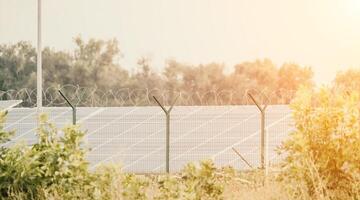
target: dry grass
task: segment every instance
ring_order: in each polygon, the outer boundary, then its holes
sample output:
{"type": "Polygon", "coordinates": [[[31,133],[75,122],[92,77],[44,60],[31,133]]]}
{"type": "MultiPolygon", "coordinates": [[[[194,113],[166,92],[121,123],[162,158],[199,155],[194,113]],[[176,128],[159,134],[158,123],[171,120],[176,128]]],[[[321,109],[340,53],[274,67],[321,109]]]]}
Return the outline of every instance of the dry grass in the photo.
{"type": "Polygon", "coordinates": [[[253,187],[249,187],[243,184],[236,181],[233,181],[233,182],[225,187],[224,195],[224,199],[235,200],[249,200],[247,199],[256,200],[274,200],[272,199],[286,200],[290,199],[290,196],[285,192],[280,183],[274,181],[263,185],[264,186],[253,187]]]}
{"type": "MultiPolygon", "coordinates": [[[[224,181],[222,184],[224,188],[223,194],[221,199],[228,200],[288,200],[292,199],[297,200],[310,200],[314,199],[319,200],[342,199],[357,199],[350,197],[338,198],[340,195],[333,196],[330,191],[325,190],[314,195],[310,196],[305,184],[300,181],[286,182],[279,181],[277,178],[277,174],[272,174],[265,180],[261,170],[253,170],[255,171],[239,172],[229,181],[224,181]]],[[[165,176],[164,174],[140,174],[135,176],[137,180],[146,180],[149,184],[142,190],[138,190],[146,193],[144,198],[138,198],[143,199],[157,200],[160,193],[158,179],[165,176]]],[[[124,197],[124,191],[123,182],[120,177],[112,179],[112,181],[106,185],[101,185],[102,189],[108,191],[108,196],[102,196],[98,199],[121,200],[127,200],[138,199],[133,196],[131,197],[124,197]]],[[[50,192],[46,190],[41,190],[41,196],[34,199],[49,200],[47,199],[56,200],[64,199],[61,194],[62,192],[60,187],[60,190],[55,190],[50,192]]],[[[14,194],[9,199],[19,200],[26,199],[26,195],[14,194]]],[[[177,176],[177,174],[173,174],[170,176],[177,176]]],[[[359,182],[354,184],[360,186],[359,182]]],[[[199,199],[193,199],[196,200],[202,200],[203,198],[199,199]]],[[[210,200],[209,198],[205,198],[203,199],[210,200]]]]}

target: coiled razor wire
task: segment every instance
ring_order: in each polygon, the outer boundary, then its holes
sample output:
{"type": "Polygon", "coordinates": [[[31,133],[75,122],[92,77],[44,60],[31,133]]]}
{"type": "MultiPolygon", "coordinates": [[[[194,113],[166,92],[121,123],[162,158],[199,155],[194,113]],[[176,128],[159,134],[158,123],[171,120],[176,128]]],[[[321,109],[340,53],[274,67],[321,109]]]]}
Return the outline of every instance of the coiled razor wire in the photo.
{"type": "MultiPolygon", "coordinates": [[[[67,95],[76,106],[98,107],[107,106],[150,106],[155,105],[152,96],[156,96],[160,100],[167,106],[174,98],[179,97],[176,105],[182,105],[186,106],[195,105],[247,105],[252,103],[248,98],[247,93],[251,93],[252,95],[256,96],[259,101],[265,104],[288,104],[296,92],[292,90],[284,90],[268,91],[267,89],[261,90],[254,88],[250,88],[246,91],[226,90],[221,90],[197,91],[193,92],[189,91],[176,91],[159,88],[144,88],[140,89],[124,88],[105,90],[94,87],[83,87],[75,85],[64,85],[60,87],[48,87],[43,90],[43,106],[66,106],[66,103],[63,98],[59,95],[58,91],[59,89],[67,95]]],[[[32,88],[22,88],[24,89],[14,90],[0,91],[0,100],[23,100],[22,107],[32,107],[36,106],[36,89],[32,88]]]]}

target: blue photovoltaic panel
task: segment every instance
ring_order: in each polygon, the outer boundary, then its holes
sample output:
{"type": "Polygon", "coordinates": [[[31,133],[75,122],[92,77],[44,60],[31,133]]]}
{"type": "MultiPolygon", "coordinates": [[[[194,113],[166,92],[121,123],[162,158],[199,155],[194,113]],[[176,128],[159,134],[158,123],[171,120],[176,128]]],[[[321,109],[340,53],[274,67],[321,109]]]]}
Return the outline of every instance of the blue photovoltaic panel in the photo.
{"type": "MultiPolygon", "coordinates": [[[[242,169],[247,167],[231,149],[236,148],[252,165],[259,166],[260,156],[260,114],[256,106],[175,106],[171,113],[170,154],[170,171],[178,171],[185,163],[212,158],[218,166],[229,165],[242,169]]],[[[86,133],[85,141],[90,150],[88,154],[88,160],[93,168],[102,163],[120,163],[125,171],[136,172],[163,172],[165,165],[165,115],[160,107],[150,107],[83,107],[77,108],[77,122],[86,133]]],[[[293,128],[291,122],[290,109],[284,105],[273,105],[267,107],[266,116],[266,124],[269,143],[269,158],[275,162],[278,158],[274,149],[282,142],[293,128]]],[[[18,131],[13,140],[5,145],[10,145],[17,141],[23,140],[31,144],[36,142],[35,132],[36,128],[36,108],[14,108],[9,112],[5,129],[18,131]]],[[[72,122],[71,108],[61,107],[52,107],[43,109],[49,116],[50,121],[61,127],[72,122]]]]}
{"type": "Polygon", "coordinates": [[[22,101],[20,100],[1,100],[0,103],[0,111],[8,110],[22,103],[22,101]]]}

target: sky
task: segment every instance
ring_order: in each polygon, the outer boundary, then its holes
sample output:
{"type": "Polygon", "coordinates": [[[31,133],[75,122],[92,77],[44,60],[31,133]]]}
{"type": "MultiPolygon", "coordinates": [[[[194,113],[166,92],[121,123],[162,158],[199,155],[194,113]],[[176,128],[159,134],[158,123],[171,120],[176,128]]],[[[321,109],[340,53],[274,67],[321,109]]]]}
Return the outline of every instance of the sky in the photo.
{"type": "MultiPolygon", "coordinates": [[[[278,65],[288,62],[295,63],[313,68],[316,82],[320,84],[329,83],[334,77],[337,71],[344,70],[348,68],[360,68],[360,0],[217,0],[60,0],[43,0],[43,30],[43,45],[59,50],[69,51],[74,48],[73,37],[80,36],[86,40],[90,38],[105,39],[116,38],[119,42],[123,57],[119,62],[124,68],[133,69],[139,57],[149,57],[157,70],[161,70],[167,59],[175,59],[180,62],[195,64],[214,62],[224,63],[229,71],[234,64],[246,61],[268,58],[278,65]]],[[[0,43],[10,44],[23,40],[36,44],[37,18],[37,0],[0,0],[0,43]]]]}

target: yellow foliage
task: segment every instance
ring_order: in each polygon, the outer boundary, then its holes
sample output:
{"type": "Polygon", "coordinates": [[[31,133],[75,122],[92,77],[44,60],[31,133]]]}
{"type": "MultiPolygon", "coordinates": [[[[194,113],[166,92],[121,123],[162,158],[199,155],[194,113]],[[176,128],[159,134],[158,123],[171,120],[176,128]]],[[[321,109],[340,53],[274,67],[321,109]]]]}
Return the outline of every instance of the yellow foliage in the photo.
{"type": "Polygon", "coordinates": [[[332,90],[328,88],[322,88],[318,91],[311,91],[305,88],[300,89],[291,105],[296,130],[291,134],[290,139],[283,143],[281,150],[287,154],[287,156],[283,165],[284,169],[283,178],[290,180],[299,180],[304,181],[310,195],[317,197],[326,197],[346,199],[354,196],[354,182],[359,182],[360,168],[360,111],[359,107],[360,97],[357,92],[345,92],[332,90]]]}

